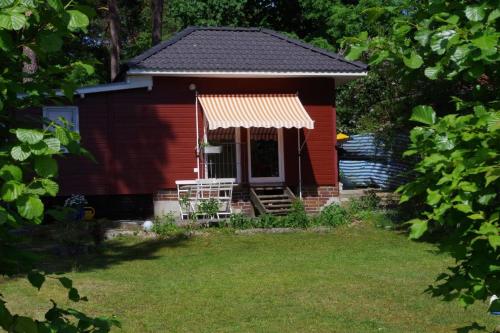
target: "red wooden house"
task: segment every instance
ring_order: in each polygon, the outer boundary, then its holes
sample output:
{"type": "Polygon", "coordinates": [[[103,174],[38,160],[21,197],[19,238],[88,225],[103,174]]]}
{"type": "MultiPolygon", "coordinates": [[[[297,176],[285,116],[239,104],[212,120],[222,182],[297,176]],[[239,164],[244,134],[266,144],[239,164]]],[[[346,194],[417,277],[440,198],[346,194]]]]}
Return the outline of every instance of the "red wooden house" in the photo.
{"type": "Polygon", "coordinates": [[[84,194],[94,201],[98,211],[124,205],[136,210],[157,200],[169,201],[174,209],[177,200],[176,181],[203,178],[235,178],[238,185],[235,189],[233,207],[250,212],[249,188],[285,185],[297,195],[301,194],[309,211],[317,210],[338,194],[336,139],[335,87],[346,82],[367,74],[367,65],[348,61],[337,54],[320,49],[266,29],[250,28],[193,28],[186,29],[128,62],[120,77],[124,81],[79,89],[73,106],[44,107],[44,116],[50,118],[63,116],[71,120],[83,137],[82,144],[95,155],[98,163],[71,157],[63,159],[60,177],[62,195],[84,194]],[[206,144],[218,146],[219,154],[204,154],[206,144]]]}

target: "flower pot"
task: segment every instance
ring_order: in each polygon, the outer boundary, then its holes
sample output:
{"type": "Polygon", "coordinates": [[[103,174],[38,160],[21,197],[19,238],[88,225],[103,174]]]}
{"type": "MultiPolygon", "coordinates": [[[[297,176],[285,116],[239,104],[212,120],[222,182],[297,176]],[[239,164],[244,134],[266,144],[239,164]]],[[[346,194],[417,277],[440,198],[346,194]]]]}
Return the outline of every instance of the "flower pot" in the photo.
{"type": "Polygon", "coordinates": [[[205,154],[220,154],[222,151],[222,146],[205,146],[203,149],[205,154]]]}
{"type": "Polygon", "coordinates": [[[92,207],[84,207],[84,212],[83,219],[86,220],[92,220],[94,218],[95,214],[95,209],[92,207]]]}

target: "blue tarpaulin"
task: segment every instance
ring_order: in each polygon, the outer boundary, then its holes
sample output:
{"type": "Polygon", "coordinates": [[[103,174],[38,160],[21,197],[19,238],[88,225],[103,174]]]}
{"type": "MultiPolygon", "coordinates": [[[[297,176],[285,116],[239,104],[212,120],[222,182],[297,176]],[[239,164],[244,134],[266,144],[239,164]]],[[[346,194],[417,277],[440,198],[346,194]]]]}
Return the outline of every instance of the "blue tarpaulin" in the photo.
{"type": "Polygon", "coordinates": [[[390,144],[377,139],[374,135],[368,134],[361,135],[352,135],[348,141],[339,144],[339,160],[340,179],[346,188],[367,187],[376,187],[384,189],[393,189],[408,181],[408,171],[410,167],[406,161],[402,160],[401,155],[407,146],[407,141],[406,137],[402,136],[397,137],[390,141],[390,144]]]}

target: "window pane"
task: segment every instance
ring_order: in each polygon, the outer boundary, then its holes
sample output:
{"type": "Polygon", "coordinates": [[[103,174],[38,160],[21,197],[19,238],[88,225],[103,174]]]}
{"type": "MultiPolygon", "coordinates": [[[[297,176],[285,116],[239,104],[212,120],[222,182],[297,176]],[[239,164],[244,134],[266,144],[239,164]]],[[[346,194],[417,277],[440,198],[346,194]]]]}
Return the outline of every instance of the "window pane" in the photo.
{"type": "Polygon", "coordinates": [[[79,130],[77,126],[77,118],[78,108],[74,107],[45,107],[44,110],[44,117],[49,119],[59,125],[63,125],[60,119],[61,117],[65,119],[72,130],[77,131],[79,130]]]}
{"type": "Polygon", "coordinates": [[[208,178],[235,178],[237,177],[235,133],[234,127],[229,129],[220,129],[208,131],[207,138],[210,145],[222,147],[222,152],[218,154],[206,154],[205,159],[207,174],[208,178]]]}

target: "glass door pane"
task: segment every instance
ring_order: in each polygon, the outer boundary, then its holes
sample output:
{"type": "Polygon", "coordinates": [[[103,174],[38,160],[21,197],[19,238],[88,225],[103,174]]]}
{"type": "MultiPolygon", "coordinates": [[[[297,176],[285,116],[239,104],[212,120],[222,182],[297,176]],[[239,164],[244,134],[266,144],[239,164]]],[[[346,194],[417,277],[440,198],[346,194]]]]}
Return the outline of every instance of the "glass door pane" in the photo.
{"type": "Polygon", "coordinates": [[[279,152],[278,134],[277,129],[271,128],[272,129],[262,128],[251,128],[250,133],[251,175],[252,178],[275,178],[280,177],[279,152]]]}

